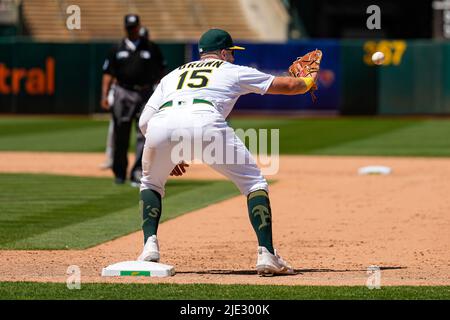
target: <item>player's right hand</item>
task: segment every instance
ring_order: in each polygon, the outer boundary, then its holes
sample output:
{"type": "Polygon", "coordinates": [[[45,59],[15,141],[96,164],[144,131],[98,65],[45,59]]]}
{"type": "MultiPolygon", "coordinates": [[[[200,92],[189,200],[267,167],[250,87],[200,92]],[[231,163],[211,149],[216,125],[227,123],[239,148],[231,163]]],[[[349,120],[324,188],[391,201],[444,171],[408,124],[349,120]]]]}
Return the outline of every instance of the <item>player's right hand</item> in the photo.
{"type": "Polygon", "coordinates": [[[107,98],[102,98],[101,101],[100,105],[102,109],[107,110],[105,111],[109,111],[110,107],[109,103],[107,98]]]}

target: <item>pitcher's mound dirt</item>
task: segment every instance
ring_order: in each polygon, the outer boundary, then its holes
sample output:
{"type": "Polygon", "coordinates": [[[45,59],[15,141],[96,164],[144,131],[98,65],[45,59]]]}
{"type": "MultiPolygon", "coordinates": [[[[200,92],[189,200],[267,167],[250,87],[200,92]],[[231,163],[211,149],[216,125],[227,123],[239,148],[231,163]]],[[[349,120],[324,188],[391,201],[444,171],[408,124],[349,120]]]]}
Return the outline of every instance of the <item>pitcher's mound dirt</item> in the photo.
{"type": "MultiPolygon", "coordinates": [[[[111,282],[226,283],[313,285],[364,285],[367,280],[367,267],[374,265],[381,267],[381,285],[450,285],[450,159],[333,157],[282,156],[280,162],[280,173],[268,178],[278,180],[270,188],[273,214],[275,246],[284,258],[291,263],[299,274],[293,276],[260,278],[255,273],[256,251],[256,239],[247,215],[245,198],[241,196],[218,203],[163,223],[159,230],[162,262],[175,266],[177,274],[170,278],[102,278],[100,274],[102,267],[119,261],[136,259],[142,247],[142,236],[140,232],[82,251],[0,251],[0,281],[39,281],[66,282],[68,265],[79,265],[83,282],[111,282]],[[357,176],[357,169],[367,165],[387,165],[394,170],[389,176],[357,176]]],[[[53,154],[55,158],[66,156],[65,169],[53,165],[50,173],[73,173],[83,175],[111,175],[96,167],[103,160],[102,155],[53,154]]],[[[42,166],[52,158],[51,154],[32,154],[34,160],[21,168],[19,159],[10,164],[13,153],[1,153],[0,171],[31,172],[47,172],[42,166]],[[32,163],[40,165],[39,170],[31,168],[32,163]],[[41,156],[48,160],[43,162],[41,156]]],[[[194,166],[186,178],[215,178],[220,177],[204,166],[194,166]]],[[[26,154],[21,152],[17,159],[26,154]]]]}

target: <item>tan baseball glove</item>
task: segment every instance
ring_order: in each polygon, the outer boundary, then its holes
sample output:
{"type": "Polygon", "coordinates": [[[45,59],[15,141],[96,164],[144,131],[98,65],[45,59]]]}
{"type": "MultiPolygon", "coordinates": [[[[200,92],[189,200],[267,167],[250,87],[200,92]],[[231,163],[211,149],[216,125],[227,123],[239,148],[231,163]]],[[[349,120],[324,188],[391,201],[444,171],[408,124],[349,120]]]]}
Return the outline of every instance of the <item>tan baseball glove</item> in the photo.
{"type": "Polygon", "coordinates": [[[313,101],[315,102],[317,99],[314,93],[317,89],[317,79],[320,68],[320,65],[322,57],[322,51],[317,49],[316,50],[309,52],[302,56],[297,58],[291,65],[289,68],[289,74],[294,77],[310,77],[314,80],[314,84],[309,91],[311,95],[313,101]]]}

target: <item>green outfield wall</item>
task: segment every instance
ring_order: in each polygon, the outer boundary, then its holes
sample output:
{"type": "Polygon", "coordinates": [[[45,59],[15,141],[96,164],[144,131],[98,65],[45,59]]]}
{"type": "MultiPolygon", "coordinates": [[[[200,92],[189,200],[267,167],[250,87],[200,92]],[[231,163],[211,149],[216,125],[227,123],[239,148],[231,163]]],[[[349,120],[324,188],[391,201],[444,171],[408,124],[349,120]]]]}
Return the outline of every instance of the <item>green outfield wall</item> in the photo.
{"type": "MultiPolygon", "coordinates": [[[[102,65],[107,54],[114,43],[41,43],[10,38],[12,39],[0,41],[0,113],[25,113],[34,114],[47,113],[70,114],[81,114],[92,113],[101,111],[99,106],[101,87],[102,65]]],[[[185,61],[185,46],[181,44],[160,44],[161,49],[168,63],[168,69],[174,68],[185,61]]]]}
{"type": "Polygon", "coordinates": [[[445,92],[450,93],[450,87],[448,86],[449,72],[445,72],[445,65],[449,63],[450,59],[450,54],[446,56],[445,51],[448,51],[448,45],[443,43],[433,42],[421,42],[417,41],[412,43],[408,43],[402,61],[397,65],[382,66],[379,70],[378,87],[379,103],[379,114],[421,114],[425,113],[438,114],[450,113],[450,104],[445,103],[445,92]]]}
{"type": "Polygon", "coordinates": [[[342,80],[341,113],[346,114],[416,115],[425,114],[450,114],[450,43],[437,41],[370,40],[366,41],[341,41],[342,80]],[[381,66],[374,65],[371,61],[371,54],[376,51],[382,51],[385,55],[385,63],[381,66]]]}
{"type": "Polygon", "coordinates": [[[367,60],[367,54],[364,50],[364,41],[341,41],[341,81],[340,112],[347,115],[376,114],[378,109],[378,96],[377,92],[378,86],[378,77],[377,68],[367,60]]]}

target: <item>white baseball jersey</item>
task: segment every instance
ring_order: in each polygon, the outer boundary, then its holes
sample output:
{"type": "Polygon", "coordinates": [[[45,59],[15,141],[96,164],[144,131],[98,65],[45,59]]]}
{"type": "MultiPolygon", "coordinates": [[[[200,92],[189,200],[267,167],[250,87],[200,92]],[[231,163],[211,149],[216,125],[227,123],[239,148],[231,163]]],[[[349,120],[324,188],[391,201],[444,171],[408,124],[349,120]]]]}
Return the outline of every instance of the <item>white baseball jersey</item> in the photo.
{"type": "Polygon", "coordinates": [[[239,96],[251,93],[265,94],[273,81],[274,76],[259,71],[254,68],[236,65],[222,60],[214,59],[207,59],[191,62],[183,65],[174,70],[163,78],[145,106],[158,110],[160,106],[167,102],[175,99],[177,100],[202,99],[211,102],[218,111],[226,118],[231,111],[239,96]]]}

